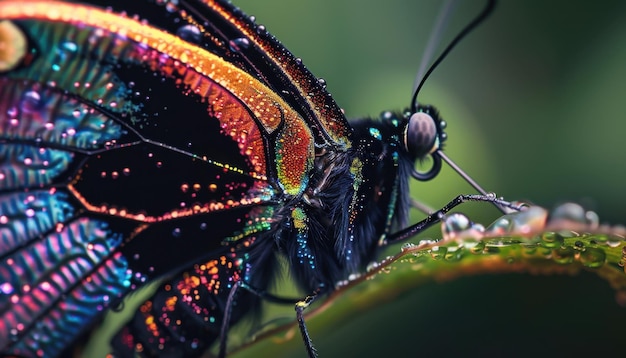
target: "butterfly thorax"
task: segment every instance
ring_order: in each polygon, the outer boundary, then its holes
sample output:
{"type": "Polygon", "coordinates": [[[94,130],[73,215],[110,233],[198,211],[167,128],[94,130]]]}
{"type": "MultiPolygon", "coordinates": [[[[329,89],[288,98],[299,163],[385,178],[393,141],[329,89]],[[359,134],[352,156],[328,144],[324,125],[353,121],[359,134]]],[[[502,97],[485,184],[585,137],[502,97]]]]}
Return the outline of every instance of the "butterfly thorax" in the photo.
{"type": "Polygon", "coordinates": [[[308,186],[300,199],[291,206],[278,236],[278,246],[289,259],[293,275],[303,290],[313,292],[321,287],[332,288],[339,282],[364,270],[368,263],[375,260],[381,243],[392,228],[404,224],[408,209],[408,180],[413,161],[401,143],[402,134],[407,122],[402,116],[385,113],[380,120],[362,119],[352,121],[353,131],[353,147],[344,152],[322,149],[317,151],[308,186]]]}

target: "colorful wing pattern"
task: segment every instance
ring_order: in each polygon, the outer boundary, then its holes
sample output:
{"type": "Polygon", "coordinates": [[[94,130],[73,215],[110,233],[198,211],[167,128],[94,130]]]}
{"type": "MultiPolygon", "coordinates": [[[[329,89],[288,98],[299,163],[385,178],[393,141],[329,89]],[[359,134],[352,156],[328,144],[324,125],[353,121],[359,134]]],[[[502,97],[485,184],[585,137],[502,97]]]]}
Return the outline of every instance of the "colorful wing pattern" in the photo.
{"type": "MultiPolygon", "coordinates": [[[[228,287],[248,274],[252,264],[263,259],[263,250],[252,250],[264,232],[270,232],[281,203],[303,193],[317,148],[349,149],[351,128],[324,88],[285,48],[231,5],[221,1],[157,2],[117,1],[88,4],[42,1],[0,1],[0,148],[0,351],[21,356],[53,356],[61,354],[103,311],[118,304],[123,296],[154,278],[173,276],[150,301],[144,304],[135,318],[147,329],[133,332],[128,329],[119,335],[119,346],[141,351],[142,347],[133,346],[132,335],[144,335],[160,350],[172,336],[193,353],[211,342],[199,342],[210,331],[217,335],[228,287]],[[201,321],[198,326],[169,324],[183,316],[201,321]],[[202,295],[202,304],[188,298],[202,295]]],[[[254,306],[254,297],[241,298],[242,305],[254,306]]]]}

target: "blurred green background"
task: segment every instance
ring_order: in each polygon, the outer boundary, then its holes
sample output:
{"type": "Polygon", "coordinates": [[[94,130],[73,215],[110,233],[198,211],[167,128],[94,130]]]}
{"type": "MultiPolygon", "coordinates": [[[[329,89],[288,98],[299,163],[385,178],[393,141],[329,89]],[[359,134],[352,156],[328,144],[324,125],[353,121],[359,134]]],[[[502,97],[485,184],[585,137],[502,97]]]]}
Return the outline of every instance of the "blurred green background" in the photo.
{"type": "MultiPolygon", "coordinates": [[[[626,132],[626,1],[557,1],[500,1],[493,16],[460,44],[437,69],[421,93],[419,101],[436,105],[449,125],[446,152],[487,189],[512,200],[528,200],[547,207],[566,201],[576,201],[597,212],[603,222],[624,223],[626,132]]],[[[322,317],[311,319],[313,339],[322,357],[347,356],[507,356],[566,356],[623,354],[625,309],[618,307],[608,285],[591,274],[573,277],[541,277],[522,275],[505,275],[464,278],[443,284],[429,283],[406,292],[390,292],[389,301],[338,322],[322,317]]],[[[408,107],[414,78],[441,2],[398,0],[319,0],[306,2],[285,0],[233,0],[247,13],[252,15],[308,66],[314,74],[325,79],[333,96],[349,117],[376,116],[383,110],[408,107]]],[[[412,188],[413,196],[437,208],[457,194],[474,191],[445,167],[442,176],[428,183],[416,183],[412,188]]],[[[481,10],[483,1],[461,1],[444,35],[442,47],[481,10]]],[[[290,342],[250,352],[248,356],[305,356],[298,336],[290,342]]],[[[493,208],[473,204],[460,208],[478,222],[488,223],[498,214],[493,208]]]]}

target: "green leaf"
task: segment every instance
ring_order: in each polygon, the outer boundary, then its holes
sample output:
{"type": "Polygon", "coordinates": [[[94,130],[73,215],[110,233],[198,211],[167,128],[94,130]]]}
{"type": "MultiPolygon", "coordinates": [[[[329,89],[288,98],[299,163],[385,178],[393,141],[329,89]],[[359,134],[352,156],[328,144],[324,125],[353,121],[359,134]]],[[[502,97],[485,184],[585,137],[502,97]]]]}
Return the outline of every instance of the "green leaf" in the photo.
{"type": "MultiPolygon", "coordinates": [[[[617,304],[626,304],[626,275],[623,268],[626,258],[625,228],[599,226],[594,215],[573,204],[565,204],[550,212],[538,207],[531,207],[522,212],[501,217],[486,230],[456,213],[448,217],[442,227],[443,239],[439,241],[423,240],[417,243],[403,245],[400,251],[384,260],[363,276],[348,282],[309,314],[306,320],[321,357],[368,355],[463,356],[474,354],[493,356],[563,356],[587,352],[595,354],[612,354],[620,352],[626,311],[617,304]]],[[[257,337],[257,342],[237,351],[234,357],[280,356],[289,357],[306,356],[297,326],[292,322],[257,337]]]]}

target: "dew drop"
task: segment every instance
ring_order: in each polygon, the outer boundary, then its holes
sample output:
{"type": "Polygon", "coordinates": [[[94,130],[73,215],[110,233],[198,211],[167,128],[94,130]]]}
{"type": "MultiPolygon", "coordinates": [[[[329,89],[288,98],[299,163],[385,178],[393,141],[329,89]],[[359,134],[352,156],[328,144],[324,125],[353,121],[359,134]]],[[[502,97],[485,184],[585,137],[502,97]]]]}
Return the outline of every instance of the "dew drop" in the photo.
{"type": "Polygon", "coordinates": [[[580,205],[573,203],[565,203],[555,208],[550,214],[550,221],[552,224],[560,222],[561,220],[566,221],[571,221],[584,224],[587,223],[587,219],[585,210],[580,205]]]}
{"type": "Polygon", "coordinates": [[[464,254],[464,250],[457,248],[450,248],[444,257],[446,261],[452,261],[450,262],[459,261],[463,258],[464,254]]]}
{"type": "Polygon", "coordinates": [[[619,246],[622,242],[622,239],[618,238],[620,237],[609,236],[607,239],[606,244],[610,247],[614,248],[619,246]]]}
{"type": "Polygon", "coordinates": [[[374,261],[367,265],[366,270],[367,272],[371,272],[375,270],[379,267],[379,263],[374,261]]]}
{"type": "Polygon", "coordinates": [[[229,48],[234,52],[240,52],[249,48],[250,44],[249,40],[245,38],[238,38],[229,41],[229,48]]]}
{"type": "Polygon", "coordinates": [[[560,234],[553,232],[545,232],[541,237],[542,246],[548,248],[552,248],[559,247],[563,244],[564,240],[562,236],[560,234]]]}
{"type": "Polygon", "coordinates": [[[401,252],[406,252],[416,247],[416,245],[412,243],[403,243],[401,247],[401,252]]]}
{"type": "Polygon", "coordinates": [[[593,228],[597,228],[599,225],[600,220],[598,214],[592,211],[588,211],[585,213],[585,217],[588,225],[589,225],[593,228]]]}
{"type": "Polygon", "coordinates": [[[479,238],[484,236],[485,228],[480,224],[473,223],[466,215],[459,213],[453,213],[443,219],[441,224],[442,226],[442,234],[444,239],[469,238],[479,238]]]}
{"type": "Polygon", "coordinates": [[[23,111],[28,112],[33,112],[37,110],[40,106],[41,102],[41,97],[39,93],[35,91],[27,91],[24,95],[22,99],[20,107],[23,111]]]}
{"type": "Polygon", "coordinates": [[[469,251],[473,254],[480,254],[484,252],[485,248],[486,245],[484,241],[477,241],[473,246],[472,244],[470,248],[469,246],[469,251]]]}
{"type": "Polygon", "coordinates": [[[467,216],[463,214],[457,213],[453,213],[445,218],[444,222],[447,230],[450,231],[456,231],[454,232],[462,231],[467,229],[471,226],[471,222],[467,216]]]}
{"type": "Polygon", "coordinates": [[[598,268],[604,265],[606,258],[606,254],[604,250],[597,248],[589,247],[583,251],[580,255],[580,262],[585,266],[591,268],[598,268]]]}
{"type": "Polygon", "coordinates": [[[76,43],[68,41],[69,42],[64,42],[61,47],[65,50],[71,52],[76,52],[78,48],[78,47],[76,44],[76,43]]]}
{"type": "Polygon", "coordinates": [[[432,248],[430,252],[431,256],[434,260],[439,260],[444,259],[447,253],[447,248],[443,246],[436,246],[432,248]]]}
{"type": "Polygon", "coordinates": [[[553,260],[558,263],[563,264],[569,264],[573,262],[576,254],[576,250],[574,248],[570,247],[560,247],[553,250],[553,260]]]}
{"type": "Polygon", "coordinates": [[[177,11],[178,9],[177,5],[172,2],[173,1],[168,1],[165,6],[165,7],[167,11],[172,13],[177,11]]]}
{"type": "Polygon", "coordinates": [[[13,285],[10,283],[6,282],[0,285],[0,292],[3,294],[9,294],[13,293],[14,289],[13,285]]]}
{"type": "Polygon", "coordinates": [[[6,112],[8,117],[17,117],[18,113],[18,109],[15,107],[10,107],[6,112]]]}
{"type": "Polygon", "coordinates": [[[195,44],[199,44],[202,38],[202,33],[198,27],[190,24],[188,24],[181,27],[176,31],[176,35],[185,41],[190,42],[195,44]]]}

